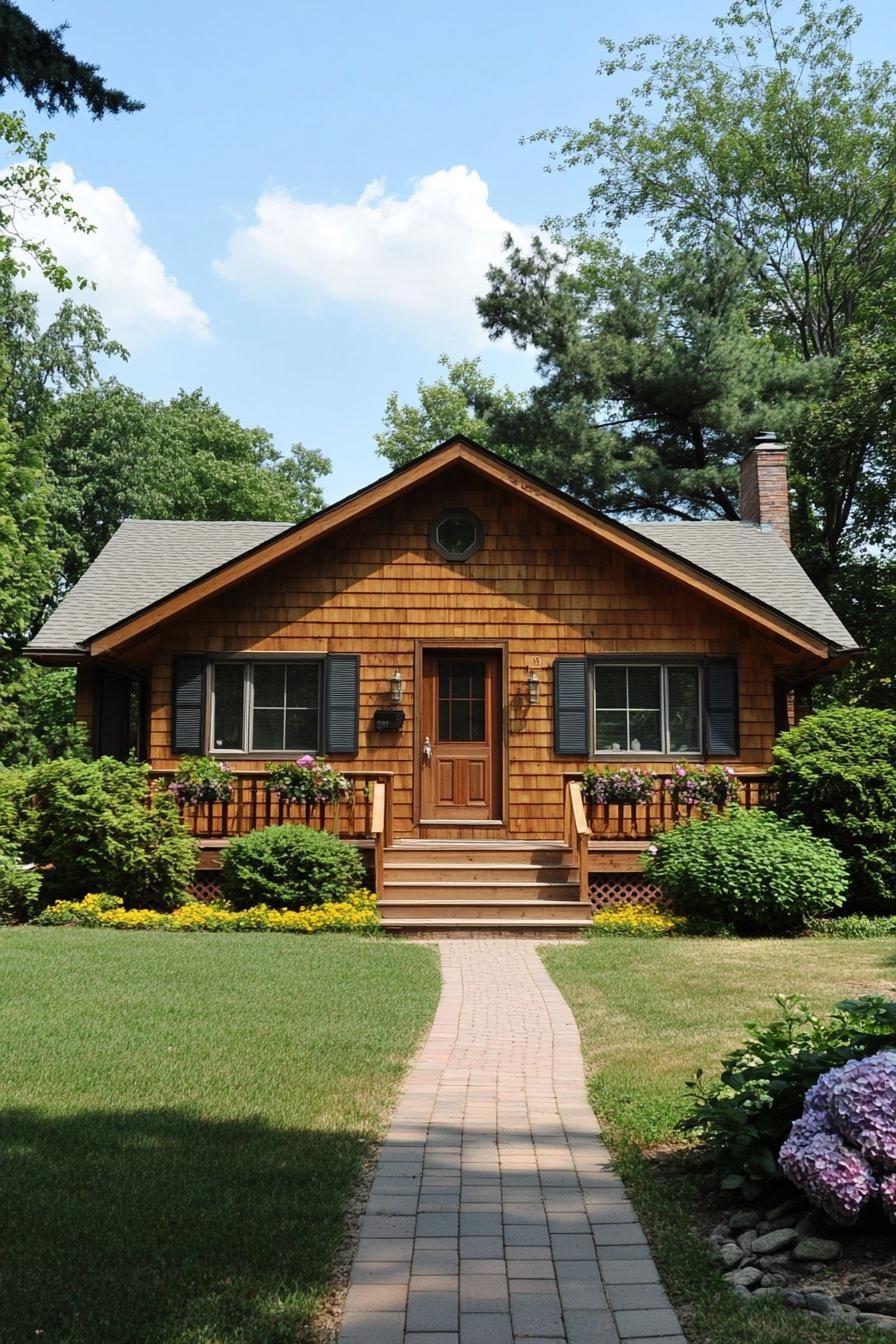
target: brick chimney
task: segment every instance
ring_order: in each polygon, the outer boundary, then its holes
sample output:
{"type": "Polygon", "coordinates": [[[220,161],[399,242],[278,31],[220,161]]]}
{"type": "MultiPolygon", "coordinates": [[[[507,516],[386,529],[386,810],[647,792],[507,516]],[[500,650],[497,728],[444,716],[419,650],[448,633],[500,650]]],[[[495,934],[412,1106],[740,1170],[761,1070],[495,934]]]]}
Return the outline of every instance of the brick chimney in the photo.
{"type": "Polygon", "coordinates": [[[774,529],[786,543],[790,547],[790,528],[786,446],[778,441],[774,432],[762,431],[755,436],[753,444],[740,462],[740,521],[774,529]]]}

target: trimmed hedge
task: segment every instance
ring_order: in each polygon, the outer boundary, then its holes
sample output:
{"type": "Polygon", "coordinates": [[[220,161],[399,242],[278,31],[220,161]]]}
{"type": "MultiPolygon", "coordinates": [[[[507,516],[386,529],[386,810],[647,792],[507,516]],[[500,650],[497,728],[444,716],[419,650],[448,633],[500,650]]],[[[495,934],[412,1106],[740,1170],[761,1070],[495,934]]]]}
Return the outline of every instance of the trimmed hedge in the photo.
{"type": "Polygon", "coordinates": [[[648,875],[673,902],[676,913],[747,934],[799,932],[812,920],[843,904],[847,888],[847,866],[835,848],[827,841],[764,810],[734,808],[726,815],[713,815],[689,821],[655,837],[644,865],[648,875]]]}
{"type": "Polygon", "coordinates": [[[896,894],[896,712],[835,706],[813,715],[779,737],[773,751],[779,811],[785,816],[809,826],[818,835],[830,840],[849,863],[851,907],[871,912],[892,910],[896,894]]]}
{"type": "Polygon", "coordinates": [[[242,909],[262,904],[277,908],[314,906],[341,900],[362,886],[365,874],[363,862],[356,847],[339,839],[330,833],[292,824],[266,828],[234,839],[224,850],[221,873],[221,888],[233,906],[242,909]]]}

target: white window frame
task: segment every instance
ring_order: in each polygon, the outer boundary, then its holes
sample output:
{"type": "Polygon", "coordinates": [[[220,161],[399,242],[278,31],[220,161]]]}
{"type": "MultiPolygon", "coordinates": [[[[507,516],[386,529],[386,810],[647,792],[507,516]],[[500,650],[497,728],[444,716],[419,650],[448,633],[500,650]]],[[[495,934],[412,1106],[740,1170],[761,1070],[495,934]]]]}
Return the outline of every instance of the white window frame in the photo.
{"type": "MultiPolygon", "coordinates": [[[[654,759],[672,757],[702,760],[706,741],[704,687],[704,660],[697,658],[659,658],[651,657],[623,659],[617,657],[591,658],[589,672],[590,716],[589,729],[592,745],[591,755],[600,759],[614,759],[620,757],[631,759],[654,759]],[[625,747],[597,749],[597,674],[601,669],[620,668],[658,668],[660,672],[660,748],[655,750],[642,749],[633,751],[625,747]],[[698,699],[698,724],[699,746],[688,751],[681,751],[669,742],[669,670],[692,668],[697,671],[698,699]]],[[[621,712],[619,708],[603,712],[621,712]]]]}
{"type": "Polygon", "coordinates": [[[208,712],[206,728],[209,747],[208,755],[223,758],[258,759],[262,760],[291,759],[305,753],[317,755],[323,753],[325,677],[325,655],[317,653],[302,654],[276,654],[234,657],[213,657],[209,659],[207,695],[208,712]],[[317,744],[279,750],[255,748],[252,742],[255,667],[264,664],[285,664],[290,663],[312,663],[318,666],[318,709],[317,744]],[[243,667],[243,719],[241,747],[218,747],[214,746],[216,667],[237,665],[243,667]]]}

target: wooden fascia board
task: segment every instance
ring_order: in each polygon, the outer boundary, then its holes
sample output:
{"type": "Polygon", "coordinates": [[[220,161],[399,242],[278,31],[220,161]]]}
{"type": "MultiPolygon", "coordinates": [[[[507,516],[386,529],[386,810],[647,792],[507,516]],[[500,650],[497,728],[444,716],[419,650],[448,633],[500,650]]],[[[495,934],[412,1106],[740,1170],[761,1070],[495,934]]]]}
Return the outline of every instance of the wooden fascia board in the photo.
{"type": "Polygon", "coordinates": [[[719,605],[825,661],[832,655],[829,643],[684,560],[627,530],[623,524],[614,524],[554,492],[541,487],[538,482],[460,439],[449,443],[392,476],[388,476],[309,520],[261,545],[97,635],[89,644],[92,657],[106,654],[153,628],[313,543],[405,493],[459,461],[523,497],[592,537],[597,537],[666,576],[674,578],[719,605]]]}

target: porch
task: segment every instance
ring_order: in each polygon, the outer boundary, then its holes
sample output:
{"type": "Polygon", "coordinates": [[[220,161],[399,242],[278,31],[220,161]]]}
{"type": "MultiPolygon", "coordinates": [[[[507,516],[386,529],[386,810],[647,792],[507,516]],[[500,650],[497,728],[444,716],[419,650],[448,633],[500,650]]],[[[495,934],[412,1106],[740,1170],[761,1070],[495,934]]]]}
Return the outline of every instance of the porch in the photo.
{"type": "MultiPolygon", "coordinates": [[[[267,771],[238,771],[232,775],[233,793],[229,801],[186,805],[181,812],[201,848],[195,888],[200,895],[213,893],[222,850],[232,838],[272,825],[292,823],[330,831],[364,851],[385,929],[421,935],[477,931],[527,933],[540,936],[579,932],[589,924],[592,911],[623,902],[653,901],[658,894],[641,874],[641,857],[652,835],[688,818],[695,810],[676,801],[664,778],[658,775],[650,802],[590,804],[583,797],[580,773],[564,776],[564,830],[561,836],[471,840],[424,840],[393,837],[393,772],[343,772],[350,783],[348,795],[335,804],[299,804],[284,802],[267,789],[267,771]]],[[[774,784],[769,773],[737,773],[739,803],[747,808],[774,804],[774,784]]],[[[174,774],[168,771],[151,771],[156,788],[166,788],[174,774]]]]}

